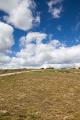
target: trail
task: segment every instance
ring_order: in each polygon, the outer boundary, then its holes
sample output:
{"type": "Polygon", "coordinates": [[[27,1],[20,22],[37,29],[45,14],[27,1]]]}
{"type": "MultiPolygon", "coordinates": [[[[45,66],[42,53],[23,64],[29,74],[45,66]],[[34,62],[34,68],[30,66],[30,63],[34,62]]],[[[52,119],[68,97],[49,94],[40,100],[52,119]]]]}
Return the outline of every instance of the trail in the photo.
{"type": "Polygon", "coordinates": [[[31,71],[35,72],[40,71],[42,70],[29,70],[27,71],[15,72],[11,73],[1,74],[0,77],[9,76],[19,74],[29,72],[33,72],[31,71]]]}

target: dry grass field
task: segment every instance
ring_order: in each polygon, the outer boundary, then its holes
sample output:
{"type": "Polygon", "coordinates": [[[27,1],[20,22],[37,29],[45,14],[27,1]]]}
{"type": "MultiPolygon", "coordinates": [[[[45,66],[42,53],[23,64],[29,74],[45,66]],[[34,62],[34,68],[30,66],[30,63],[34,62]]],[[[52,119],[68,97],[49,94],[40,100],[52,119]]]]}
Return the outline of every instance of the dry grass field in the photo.
{"type": "Polygon", "coordinates": [[[27,69],[4,69],[6,70],[2,69],[4,70],[0,69],[0,75],[3,74],[12,73],[16,72],[27,71],[27,69]]]}
{"type": "Polygon", "coordinates": [[[34,71],[23,73],[16,75],[7,76],[3,77],[0,77],[0,120],[80,120],[80,71],[79,73],[80,70],[43,70],[39,71],[34,71]]]}

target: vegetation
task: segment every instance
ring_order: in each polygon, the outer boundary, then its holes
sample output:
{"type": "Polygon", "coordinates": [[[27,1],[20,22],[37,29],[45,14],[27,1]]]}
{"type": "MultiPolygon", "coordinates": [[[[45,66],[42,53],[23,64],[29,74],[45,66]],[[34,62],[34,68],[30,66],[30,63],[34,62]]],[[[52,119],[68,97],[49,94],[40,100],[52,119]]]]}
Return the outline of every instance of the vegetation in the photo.
{"type": "Polygon", "coordinates": [[[80,71],[79,73],[80,70],[73,70],[75,69],[69,70],[46,70],[42,69],[41,71],[33,71],[10,76],[0,77],[0,120],[80,120],[80,71]]]}
{"type": "Polygon", "coordinates": [[[27,71],[27,69],[23,68],[25,69],[0,69],[0,74],[3,74],[16,72],[27,71]]]}

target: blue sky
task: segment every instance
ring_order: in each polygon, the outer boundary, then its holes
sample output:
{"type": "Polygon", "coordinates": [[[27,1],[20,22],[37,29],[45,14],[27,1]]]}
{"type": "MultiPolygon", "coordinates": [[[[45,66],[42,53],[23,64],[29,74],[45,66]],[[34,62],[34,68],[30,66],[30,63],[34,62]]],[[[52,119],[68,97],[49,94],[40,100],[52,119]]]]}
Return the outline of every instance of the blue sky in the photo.
{"type": "Polygon", "coordinates": [[[60,67],[71,66],[76,67],[74,66],[79,66],[80,62],[80,53],[79,55],[80,46],[79,48],[80,42],[80,1],[78,0],[27,0],[13,0],[15,1],[9,0],[0,0],[0,49],[0,53],[3,57],[0,61],[0,66],[1,68],[10,67],[34,67],[49,66],[60,67]],[[22,62],[18,63],[16,63],[20,60],[22,62]],[[39,51],[40,52],[36,53],[36,48],[38,52],[39,51]],[[69,55],[68,56],[67,58],[65,54],[69,55]],[[28,46],[32,46],[29,49],[28,46]],[[45,50],[47,51],[45,55],[45,50]],[[61,60],[59,62],[58,58],[59,59],[61,60]],[[13,45],[12,43],[13,40],[13,45]],[[75,53],[73,52],[76,51],[75,53]]]}

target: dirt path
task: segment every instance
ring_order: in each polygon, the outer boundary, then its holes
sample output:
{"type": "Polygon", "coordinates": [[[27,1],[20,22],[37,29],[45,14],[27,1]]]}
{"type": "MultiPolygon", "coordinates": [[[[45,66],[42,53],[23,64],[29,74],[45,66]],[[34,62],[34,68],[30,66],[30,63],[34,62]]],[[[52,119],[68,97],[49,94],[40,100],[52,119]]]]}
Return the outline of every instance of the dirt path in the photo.
{"type": "Polygon", "coordinates": [[[18,74],[29,72],[34,71],[34,72],[38,71],[42,71],[40,70],[31,70],[27,71],[15,72],[11,73],[1,74],[0,77],[13,75],[18,74]]]}

